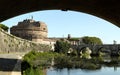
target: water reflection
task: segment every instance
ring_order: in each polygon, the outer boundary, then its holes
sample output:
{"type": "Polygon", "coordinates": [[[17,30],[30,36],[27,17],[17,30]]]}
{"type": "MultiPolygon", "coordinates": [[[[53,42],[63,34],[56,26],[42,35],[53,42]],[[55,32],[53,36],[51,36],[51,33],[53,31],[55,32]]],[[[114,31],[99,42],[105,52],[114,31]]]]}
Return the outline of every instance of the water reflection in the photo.
{"type": "Polygon", "coordinates": [[[86,74],[93,75],[103,75],[108,74],[106,75],[110,74],[108,75],[114,75],[112,74],[116,75],[120,74],[119,69],[120,71],[120,57],[103,56],[98,56],[100,57],[91,57],[91,59],[79,58],[75,57],[77,58],[65,58],[64,56],[64,59],[68,59],[69,60],[65,60],[65,61],[61,59],[63,61],[55,62],[59,60],[54,59],[56,60],[54,60],[55,65],[54,68],[50,69],[51,68],[47,69],[47,75],[88,75],[86,74]]]}
{"type": "MultiPolygon", "coordinates": [[[[82,57],[80,56],[76,56],[60,54],[55,56],[54,54],[54,56],[45,54],[44,55],[40,54],[40,56],[38,56],[35,60],[30,63],[32,63],[32,67],[26,69],[26,71],[22,73],[26,73],[26,75],[34,75],[32,74],[37,75],[88,75],[86,74],[92,75],[96,75],[101,74],[99,75],[103,74],[103,75],[107,74],[114,75],[112,74],[117,75],[118,75],[120,68],[120,57],[113,57],[109,55],[92,56],[91,57],[87,55],[83,55],[82,57]]],[[[25,67],[27,63],[26,63],[24,67],[25,67]]]]}
{"type": "Polygon", "coordinates": [[[60,69],[56,70],[52,70],[52,71],[48,69],[47,71],[47,75],[119,75],[120,74],[120,70],[119,72],[120,68],[119,67],[117,71],[113,71],[115,70],[113,68],[103,67],[102,69],[98,71],[99,70],[95,71],[84,70],[78,69],[69,69],[65,68],[61,70],[60,69]]]}

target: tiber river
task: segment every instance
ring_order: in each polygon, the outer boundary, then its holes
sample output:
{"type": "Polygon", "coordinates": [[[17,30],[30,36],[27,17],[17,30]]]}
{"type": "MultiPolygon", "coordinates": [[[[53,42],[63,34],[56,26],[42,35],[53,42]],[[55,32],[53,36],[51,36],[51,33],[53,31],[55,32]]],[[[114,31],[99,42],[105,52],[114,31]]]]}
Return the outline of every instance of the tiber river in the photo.
{"type": "Polygon", "coordinates": [[[94,70],[96,71],[89,70],[75,69],[67,69],[67,68],[55,70],[56,69],[48,69],[47,71],[47,75],[120,75],[120,66],[119,68],[117,67],[103,67],[99,70],[94,70]]]}
{"type": "MultiPolygon", "coordinates": [[[[95,69],[91,69],[81,68],[83,69],[79,68],[67,69],[68,68],[57,69],[50,67],[52,68],[47,69],[46,75],[120,75],[120,58],[118,57],[113,57],[112,59],[108,57],[106,59],[105,57],[103,61],[102,59],[102,61],[99,65],[98,63],[99,68],[95,69]]],[[[86,63],[85,61],[83,66],[87,64],[86,63]]],[[[96,60],[95,62],[97,62],[96,60]]],[[[94,61],[93,62],[94,64],[94,61]]]]}

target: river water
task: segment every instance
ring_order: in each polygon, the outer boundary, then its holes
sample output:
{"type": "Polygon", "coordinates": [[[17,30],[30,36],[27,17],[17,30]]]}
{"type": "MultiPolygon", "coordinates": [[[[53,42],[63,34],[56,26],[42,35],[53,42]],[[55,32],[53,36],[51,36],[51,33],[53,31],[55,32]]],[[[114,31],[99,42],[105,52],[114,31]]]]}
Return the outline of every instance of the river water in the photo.
{"type": "Polygon", "coordinates": [[[47,75],[120,75],[120,67],[103,67],[99,70],[89,70],[75,69],[66,69],[68,68],[60,69],[48,69],[47,71],[47,75]]]}
{"type": "MultiPolygon", "coordinates": [[[[59,69],[51,68],[47,69],[47,71],[46,75],[120,75],[120,57],[116,57],[118,58],[114,57],[110,58],[112,57],[103,57],[101,61],[97,60],[99,59],[97,58],[96,57],[94,61],[88,60],[83,62],[82,66],[86,66],[87,64],[87,69],[86,67],[78,68],[70,68],[72,69],[65,68],[59,69]],[[95,68],[93,66],[95,65],[97,65],[97,68],[95,68]],[[89,65],[92,65],[92,66],[90,66],[89,68],[89,65]],[[89,64],[87,63],[89,62],[89,64]],[[92,69],[91,67],[92,67],[93,67],[92,69]]],[[[80,62],[83,60],[79,61],[80,62]]]]}

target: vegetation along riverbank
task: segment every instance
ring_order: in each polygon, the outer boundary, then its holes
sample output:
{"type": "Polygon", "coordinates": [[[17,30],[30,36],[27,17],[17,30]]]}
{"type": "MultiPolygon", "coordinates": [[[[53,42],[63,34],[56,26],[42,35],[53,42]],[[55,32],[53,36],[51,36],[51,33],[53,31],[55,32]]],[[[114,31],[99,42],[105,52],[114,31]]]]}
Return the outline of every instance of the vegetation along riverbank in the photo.
{"type": "Polygon", "coordinates": [[[106,53],[100,52],[99,51],[99,55],[95,56],[91,55],[91,50],[87,47],[82,50],[82,52],[79,52],[79,51],[72,48],[71,48],[70,44],[66,41],[57,41],[55,45],[55,51],[42,52],[38,52],[34,50],[33,50],[27,54],[23,57],[22,68],[21,66],[22,71],[22,75],[46,75],[47,69],[51,68],[51,67],[55,69],[59,69],[68,68],[70,69],[77,68],[91,70],[100,70],[101,68],[101,66],[119,66],[120,58],[119,56],[115,57],[113,57],[106,53]]]}

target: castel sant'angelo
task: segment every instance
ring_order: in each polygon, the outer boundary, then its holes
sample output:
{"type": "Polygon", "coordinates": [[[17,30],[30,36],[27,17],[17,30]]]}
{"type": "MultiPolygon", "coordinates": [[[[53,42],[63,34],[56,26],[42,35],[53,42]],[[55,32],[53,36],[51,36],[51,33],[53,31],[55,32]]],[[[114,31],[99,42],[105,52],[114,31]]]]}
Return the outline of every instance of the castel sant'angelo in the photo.
{"type": "MultiPolygon", "coordinates": [[[[66,40],[71,38],[69,34],[68,37],[69,38],[62,38],[64,37],[60,38],[54,38],[56,37],[51,38],[48,38],[48,30],[47,26],[44,22],[38,21],[33,20],[33,18],[31,19],[27,19],[20,22],[19,21],[17,25],[10,28],[10,32],[11,34],[21,38],[24,39],[32,41],[36,43],[45,44],[51,45],[54,46],[54,44],[55,44],[57,40],[63,39],[67,39],[66,40]]],[[[77,44],[81,42],[81,39],[77,40],[79,41],[68,41],[72,44],[77,44]]]]}
{"type": "Polygon", "coordinates": [[[53,41],[49,39],[48,40],[47,34],[48,36],[48,30],[47,26],[44,22],[38,21],[36,21],[32,19],[28,19],[24,20],[22,22],[18,22],[18,24],[17,25],[10,28],[10,33],[18,37],[29,40],[34,42],[39,43],[50,44],[55,42],[53,41]]]}

